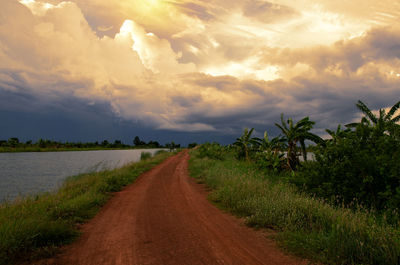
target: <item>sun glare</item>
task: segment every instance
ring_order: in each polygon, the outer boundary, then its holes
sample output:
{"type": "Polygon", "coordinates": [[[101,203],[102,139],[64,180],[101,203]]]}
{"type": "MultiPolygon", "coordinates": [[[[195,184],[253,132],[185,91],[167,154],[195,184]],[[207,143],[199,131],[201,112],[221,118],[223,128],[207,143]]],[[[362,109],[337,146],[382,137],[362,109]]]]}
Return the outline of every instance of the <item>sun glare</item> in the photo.
{"type": "Polygon", "coordinates": [[[157,16],[165,12],[165,2],[162,0],[141,0],[139,1],[133,1],[135,2],[128,1],[124,4],[127,8],[127,9],[132,11],[137,12],[142,15],[148,15],[157,16]]]}
{"type": "Polygon", "coordinates": [[[157,5],[159,2],[159,0],[146,0],[147,3],[151,5],[157,5]]]}

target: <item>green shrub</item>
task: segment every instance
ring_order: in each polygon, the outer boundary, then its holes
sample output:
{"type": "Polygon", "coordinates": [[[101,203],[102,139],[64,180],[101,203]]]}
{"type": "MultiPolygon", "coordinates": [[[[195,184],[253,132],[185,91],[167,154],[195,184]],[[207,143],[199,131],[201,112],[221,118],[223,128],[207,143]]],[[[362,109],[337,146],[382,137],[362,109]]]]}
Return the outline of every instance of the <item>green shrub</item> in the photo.
{"type": "Polygon", "coordinates": [[[141,152],[141,158],[139,159],[144,160],[146,160],[152,157],[152,154],[149,152],[141,152]]]}
{"type": "Polygon", "coordinates": [[[366,128],[360,128],[353,132],[349,132],[343,137],[334,142],[333,141],[327,142],[325,147],[320,146],[315,151],[315,161],[303,164],[303,166],[292,180],[297,186],[304,188],[309,192],[318,196],[329,199],[333,198],[339,202],[348,205],[356,203],[379,210],[396,209],[400,208],[400,141],[388,135],[384,134],[378,136],[374,134],[373,130],[366,128]]]}
{"type": "Polygon", "coordinates": [[[167,153],[167,151],[165,150],[159,150],[155,153],[155,157],[156,156],[160,154],[167,153]]]}
{"type": "Polygon", "coordinates": [[[286,165],[286,159],[283,153],[270,151],[271,150],[267,150],[265,151],[261,151],[255,154],[254,159],[255,163],[262,169],[268,169],[277,172],[284,170],[286,165]]]}
{"type": "Polygon", "coordinates": [[[188,144],[188,148],[193,149],[191,148],[195,148],[198,144],[194,142],[195,143],[192,143],[188,144]]]}
{"type": "Polygon", "coordinates": [[[206,144],[202,144],[198,149],[198,155],[200,158],[204,158],[207,157],[211,159],[215,159],[222,160],[224,159],[225,149],[226,148],[217,143],[204,143],[206,144]]]}

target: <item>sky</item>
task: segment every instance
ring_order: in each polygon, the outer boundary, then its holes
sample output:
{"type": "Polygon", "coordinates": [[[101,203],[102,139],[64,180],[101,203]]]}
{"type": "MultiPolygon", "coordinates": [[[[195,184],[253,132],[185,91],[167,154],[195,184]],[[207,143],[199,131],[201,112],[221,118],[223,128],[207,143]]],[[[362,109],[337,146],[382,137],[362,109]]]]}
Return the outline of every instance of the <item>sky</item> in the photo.
{"type": "Polygon", "coordinates": [[[246,127],[255,128],[256,135],[261,136],[267,130],[271,136],[279,133],[274,123],[279,122],[281,113],[296,120],[308,116],[316,123],[314,132],[324,137],[326,128],[333,129],[339,125],[359,120],[360,114],[354,104],[360,99],[374,110],[390,107],[400,100],[400,2],[384,0],[291,0],[74,0],[70,1],[50,0],[0,0],[0,139],[18,137],[23,140],[43,138],[64,141],[94,141],[119,139],[129,144],[137,134],[144,141],[157,140],[163,143],[173,140],[179,143],[214,141],[226,144],[233,142],[246,127]]]}

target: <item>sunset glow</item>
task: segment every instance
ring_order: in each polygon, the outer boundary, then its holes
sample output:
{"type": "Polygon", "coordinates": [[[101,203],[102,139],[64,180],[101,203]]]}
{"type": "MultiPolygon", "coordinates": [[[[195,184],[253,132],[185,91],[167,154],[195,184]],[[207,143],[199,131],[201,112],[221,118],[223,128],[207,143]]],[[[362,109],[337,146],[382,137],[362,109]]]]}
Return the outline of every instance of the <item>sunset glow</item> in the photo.
{"type": "Polygon", "coordinates": [[[55,0],[3,0],[0,12],[0,90],[4,103],[2,107],[4,111],[30,112],[29,107],[22,108],[18,102],[27,96],[40,99],[31,108],[62,107],[65,100],[105,107],[113,115],[128,124],[138,124],[152,130],[163,130],[189,133],[200,132],[237,133],[245,127],[255,127],[258,134],[273,124],[282,112],[295,116],[309,116],[323,128],[353,120],[357,114],[353,104],[359,99],[369,103],[372,108],[390,106],[400,98],[400,3],[390,1],[274,0],[199,1],[195,0],[165,1],[161,0],[96,0],[69,1],[55,0]],[[6,99],[12,97],[15,102],[6,99]]]}

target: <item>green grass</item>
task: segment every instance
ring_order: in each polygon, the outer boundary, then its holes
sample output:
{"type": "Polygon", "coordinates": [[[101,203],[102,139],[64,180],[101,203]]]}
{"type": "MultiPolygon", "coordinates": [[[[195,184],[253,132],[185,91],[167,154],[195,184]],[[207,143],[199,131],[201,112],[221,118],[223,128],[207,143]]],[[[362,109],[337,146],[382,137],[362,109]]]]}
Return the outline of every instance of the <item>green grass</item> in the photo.
{"type": "Polygon", "coordinates": [[[12,264],[22,260],[27,260],[42,257],[50,256],[56,252],[58,247],[74,240],[79,234],[77,225],[84,222],[93,217],[104,203],[112,196],[112,192],[119,191],[125,186],[131,183],[142,173],[149,170],[174,153],[160,152],[157,156],[135,163],[131,164],[119,169],[69,177],[58,191],[54,193],[48,193],[20,199],[12,203],[5,203],[0,206],[0,264],[12,264]]]}
{"type": "Polygon", "coordinates": [[[224,160],[213,160],[209,158],[199,158],[197,149],[191,152],[190,169],[191,175],[205,183],[211,188],[210,199],[223,208],[230,211],[238,216],[245,218],[248,225],[263,228],[271,228],[278,231],[276,238],[281,245],[290,251],[307,258],[329,264],[400,264],[400,229],[386,223],[384,219],[376,217],[373,213],[360,209],[356,211],[340,207],[335,207],[319,199],[310,197],[280,179],[283,177],[259,170],[251,163],[238,161],[231,155],[227,155],[224,160]]]}
{"type": "Polygon", "coordinates": [[[141,152],[140,160],[146,160],[152,157],[152,154],[149,152],[141,152]]]}

